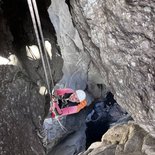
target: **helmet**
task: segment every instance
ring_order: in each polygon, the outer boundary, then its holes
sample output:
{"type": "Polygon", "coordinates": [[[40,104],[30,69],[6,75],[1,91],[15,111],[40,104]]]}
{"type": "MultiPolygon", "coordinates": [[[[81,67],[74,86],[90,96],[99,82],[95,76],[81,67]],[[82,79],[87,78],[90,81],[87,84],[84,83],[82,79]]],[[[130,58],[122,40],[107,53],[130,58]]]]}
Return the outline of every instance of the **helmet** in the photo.
{"type": "Polygon", "coordinates": [[[86,100],[86,93],[82,90],[77,90],[75,91],[80,102],[84,100],[85,98],[86,100]]]}

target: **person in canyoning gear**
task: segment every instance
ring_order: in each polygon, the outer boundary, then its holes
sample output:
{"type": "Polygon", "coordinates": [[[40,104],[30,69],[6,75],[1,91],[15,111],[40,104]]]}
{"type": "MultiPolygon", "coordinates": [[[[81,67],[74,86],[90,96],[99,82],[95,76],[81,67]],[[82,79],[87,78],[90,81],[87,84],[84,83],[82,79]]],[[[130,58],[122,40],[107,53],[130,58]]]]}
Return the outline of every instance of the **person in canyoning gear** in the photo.
{"type": "Polygon", "coordinates": [[[72,114],[77,113],[87,105],[86,97],[86,93],[82,90],[77,90],[75,91],[69,88],[65,88],[63,89],[58,89],[54,91],[52,101],[51,101],[52,103],[50,109],[50,111],[52,115],[52,117],[59,116],[63,116],[72,114]]]}

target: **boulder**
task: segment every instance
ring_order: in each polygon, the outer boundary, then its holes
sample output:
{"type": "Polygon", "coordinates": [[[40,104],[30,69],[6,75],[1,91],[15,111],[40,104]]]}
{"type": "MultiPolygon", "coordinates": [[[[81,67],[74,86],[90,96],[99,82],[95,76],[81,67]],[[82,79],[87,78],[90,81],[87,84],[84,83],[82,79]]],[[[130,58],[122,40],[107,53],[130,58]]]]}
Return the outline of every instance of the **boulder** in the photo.
{"type": "Polygon", "coordinates": [[[151,155],[155,154],[155,138],[154,138],[151,136],[143,129],[138,125],[131,122],[127,123],[129,124],[118,125],[113,127],[106,132],[103,136],[101,142],[97,142],[92,144],[85,152],[78,154],[81,155],[110,155],[151,155]]]}

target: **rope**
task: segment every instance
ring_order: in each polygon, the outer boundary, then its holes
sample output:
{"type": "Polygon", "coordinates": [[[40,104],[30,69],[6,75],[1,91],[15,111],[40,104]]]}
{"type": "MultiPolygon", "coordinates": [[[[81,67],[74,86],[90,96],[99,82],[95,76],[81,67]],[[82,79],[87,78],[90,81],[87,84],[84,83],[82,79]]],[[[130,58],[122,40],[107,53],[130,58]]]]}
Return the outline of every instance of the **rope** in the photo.
{"type": "Polygon", "coordinates": [[[45,48],[45,43],[42,30],[40,19],[37,7],[36,0],[32,0],[33,6],[34,6],[34,10],[36,17],[37,22],[39,30],[42,43],[45,54],[45,56],[47,63],[48,69],[49,71],[52,84],[52,87],[54,87],[54,84],[52,74],[50,65],[49,60],[47,53],[46,46],[45,48]]]}
{"type": "Polygon", "coordinates": [[[68,131],[62,124],[59,119],[61,117],[56,118],[56,119],[60,126],[63,131],[66,132],[68,131]]]}
{"type": "MultiPolygon", "coordinates": [[[[37,7],[36,2],[35,0],[27,0],[31,16],[33,24],[34,30],[36,35],[37,41],[39,48],[40,53],[42,62],[45,75],[47,85],[50,96],[51,99],[51,96],[50,85],[46,69],[45,61],[43,55],[43,51],[44,51],[46,60],[47,61],[48,69],[50,74],[52,85],[53,88],[54,86],[54,84],[51,71],[50,65],[48,57],[46,47],[45,49],[44,39],[41,26],[39,15],[37,7]],[[42,52],[42,47],[43,45],[43,50],[42,52]],[[42,46],[41,47],[41,43],[42,41],[42,46]],[[38,25],[38,30],[37,28],[38,25]],[[39,33],[38,31],[39,28],[39,33]],[[40,38],[39,36],[40,33],[40,38]]],[[[59,118],[56,118],[56,119],[58,122],[63,131],[68,131],[61,123],[59,120],[59,118]]]]}
{"type": "MultiPolygon", "coordinates": [[[[43,36],[43,34],[40,34],[40,35],[42,39],[40,40],[39,34],[38,30],[37,25],[38,24],[39,29],[40,31],[40,33],[42,33],[40,21],[38,18],[37,22],[38,22],[40,23],[37,23],[36,24],[36,19],[37,17],[35,16],[39,16],[38,17],[40,16],[38,15],[36,15],[38,13],[36,4],[34,1],[32,5],[32,1],[31,0],[27,0],[29,9],[30,11],[31,18],[32,20],[35,33],[37,40],[37,41],[39,48],[40,53],[42,62],[45,75],[45,77],[48,89],[50,95],[51,97],[50,85],[46,69],[45,61],[43,56],[43,52],[41,44],[41,40],[42,42],[43,48],[46,56],[47,54],[45,48],[43,36]],[[35,12],[37,13],[35,15],[35,12]],[[34,9],[35,11],[34,13],[34,9]],[[34,8],[35,6],[35,9],[34,8]]],[[[50,68],[49,71],[50,69],[50,74],[52,81],[52,86],[54,86],[53,80],[50,68]]],[[[50,67],[49,62],[49,60],[48,62],[46,57],[46,60],[48,64],[48,68],[50,67]]]]}

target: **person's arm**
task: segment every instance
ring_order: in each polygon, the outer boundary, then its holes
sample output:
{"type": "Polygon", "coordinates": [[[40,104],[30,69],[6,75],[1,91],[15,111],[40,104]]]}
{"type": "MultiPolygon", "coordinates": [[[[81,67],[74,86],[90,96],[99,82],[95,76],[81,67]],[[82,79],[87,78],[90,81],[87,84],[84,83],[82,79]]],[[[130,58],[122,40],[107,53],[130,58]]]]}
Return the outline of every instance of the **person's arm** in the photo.
{"type": "Polygon", "coordinates": [[[64,88],[62,89],[58,89],[54,91],[54,94],[57,96],[63,96],[65,94],[69,94],[74,92],[75,91],[69,88],[64,88]]]}
{"type": "Polygon", "coordinates": [[[62,113],[61,116],[64,116],[73,114],[77,113],[87,105],[87,104],[86,100],[85,100],[81,102],[76,106],[71,106],[64,108],[61,109],[62,113]]]}

